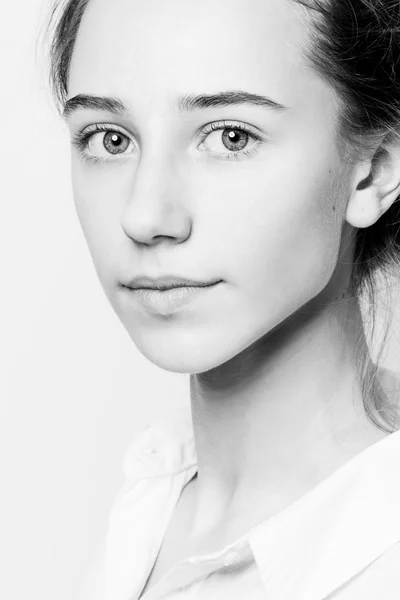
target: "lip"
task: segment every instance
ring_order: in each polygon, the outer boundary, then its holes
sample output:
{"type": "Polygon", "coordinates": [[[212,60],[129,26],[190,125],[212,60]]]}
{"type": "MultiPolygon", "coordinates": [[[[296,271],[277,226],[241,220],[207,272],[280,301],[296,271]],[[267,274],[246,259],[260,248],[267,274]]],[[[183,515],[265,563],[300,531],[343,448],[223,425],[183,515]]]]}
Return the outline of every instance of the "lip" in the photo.
{"type": "Polygon", "coordinates": [[[134,278],[127,282],[122,284],[123,287],[127,287],[133,290],[144,289],[157,290],[161,291],[185,287],[197,288],[202,287],[209,287],[221,281],[222,280],[215,279],[207,282],[189,279],[178,276],[168,275],[155,278],[151,278],[147,276],[139,276],[134,278]]]}
{"type": "Polygon", "coordinates": [[[134,289],[126,287],[125,288],[130,296],[141,304],[143,308],[155,314],[166,316],[175,313],[188,303],[194,302],[202,297],[205,299],[212,289],[218,287],[219,281],[210,285],[192,286],[182,286],[161,290],[146,288],[138,288],[134,289]]]}

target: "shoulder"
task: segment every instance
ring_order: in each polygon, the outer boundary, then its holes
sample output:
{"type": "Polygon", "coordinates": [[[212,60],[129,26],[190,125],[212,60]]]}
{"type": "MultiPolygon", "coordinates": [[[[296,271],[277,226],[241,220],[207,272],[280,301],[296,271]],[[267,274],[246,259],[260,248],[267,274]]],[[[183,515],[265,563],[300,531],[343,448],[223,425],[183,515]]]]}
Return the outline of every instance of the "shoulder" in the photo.
{"type": "Polygon", "coordinates": [[[150,480],[187,469],[191,468],[196,461],[193,433],[190,413],[186,407],[181,407],[173,410],[169,416],[156,419],[140,428],[131,441],[126,447],[122,462],[122,466],[124,474],[124,482],[116,496],[110,510],[107,534],[96,549],[79,583],[73,600],[104,600],[106,580],[107,553],[109,549],[110,537],[115,529],[117,533],[124,524],[124,519],[131,509],[135,510],[137,499],[134,492],[138,483],[141,479],[150,480]]]}

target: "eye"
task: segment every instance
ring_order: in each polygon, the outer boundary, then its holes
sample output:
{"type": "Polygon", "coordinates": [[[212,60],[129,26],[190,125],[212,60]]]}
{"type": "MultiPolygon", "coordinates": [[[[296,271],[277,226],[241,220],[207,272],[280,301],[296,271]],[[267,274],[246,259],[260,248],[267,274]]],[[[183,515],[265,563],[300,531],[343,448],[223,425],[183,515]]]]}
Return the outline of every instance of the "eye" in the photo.
{"type": "MultiPolygon", "coordinates": [[[[257,147],[263,142],[264,138],[261,134],[242,123],[236,122],[219,121],[209,124],[202,129],[202,141],[198,149],[209,151],[211,155],[221,159],[239,159],[253,154],[257,151],[257,147]]],[[[108,162],[119,160],[117,156],[128,156],[134,152],[135,146],[129,136],[116,125],[100,124],[94,124],[72,137],[72,144],[76,146],[85,162],[108,162]]]]}
{"type": "Polygon", "coordinates": [[[113,156],[132,154],[132,150],[127,152],[130,146],[134,147],[131,139],[116,126],[110,126],[103,124],[97,124],[92,126],[84,131],[77,134],[73,137],[72,142],[78,149],[85,160],[94,162],[114,160],[113,156]]]}
{"type": "Polygon", "coordinates": [[[215,156],[229,159],[232,158],[238,159],[241,155],[248,155],[252,154],[256,151],[256,147],[262,142],[263,138],[260,134],[252,130],[242,123],[230,123],[223,121],[207,125],[201,132],[206,137],[199,148],[203,150],[210,150],[215,156]]]}

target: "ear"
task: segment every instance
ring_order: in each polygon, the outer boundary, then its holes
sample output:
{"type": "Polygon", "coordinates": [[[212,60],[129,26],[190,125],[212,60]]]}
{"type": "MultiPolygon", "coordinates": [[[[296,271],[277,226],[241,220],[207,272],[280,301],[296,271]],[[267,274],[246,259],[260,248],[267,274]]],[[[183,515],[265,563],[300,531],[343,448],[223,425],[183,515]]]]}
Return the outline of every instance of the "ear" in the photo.
{"type": "Polygon", "coordinates": [[[346,220],[356,228],[365,228],[375,223],[390,207],[400,194],[400,142],[392,146],[380,145],[371,159],[358,165],[354,170],[352,190],[346,212],[346,220]]]}

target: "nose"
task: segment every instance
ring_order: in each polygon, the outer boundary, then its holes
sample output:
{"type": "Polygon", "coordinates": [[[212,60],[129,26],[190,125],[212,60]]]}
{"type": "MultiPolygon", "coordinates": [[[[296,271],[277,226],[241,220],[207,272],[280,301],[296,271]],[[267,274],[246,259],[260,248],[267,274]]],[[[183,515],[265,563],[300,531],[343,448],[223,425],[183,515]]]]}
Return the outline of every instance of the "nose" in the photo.
{"type": "Polygon", "coordinates": [[[128,195],[121,221],[122,228],[127,236],[138,243],[152,245],[159,243],[167,238],[179,243],[185,240],[190,234],[191,219],[185,195],[187,188],[185,180],[183,164],[178,164],[178,160],[164,149],[164,152],[142,154],[138,161],[131,183],[128,187],[128,195]]]}

